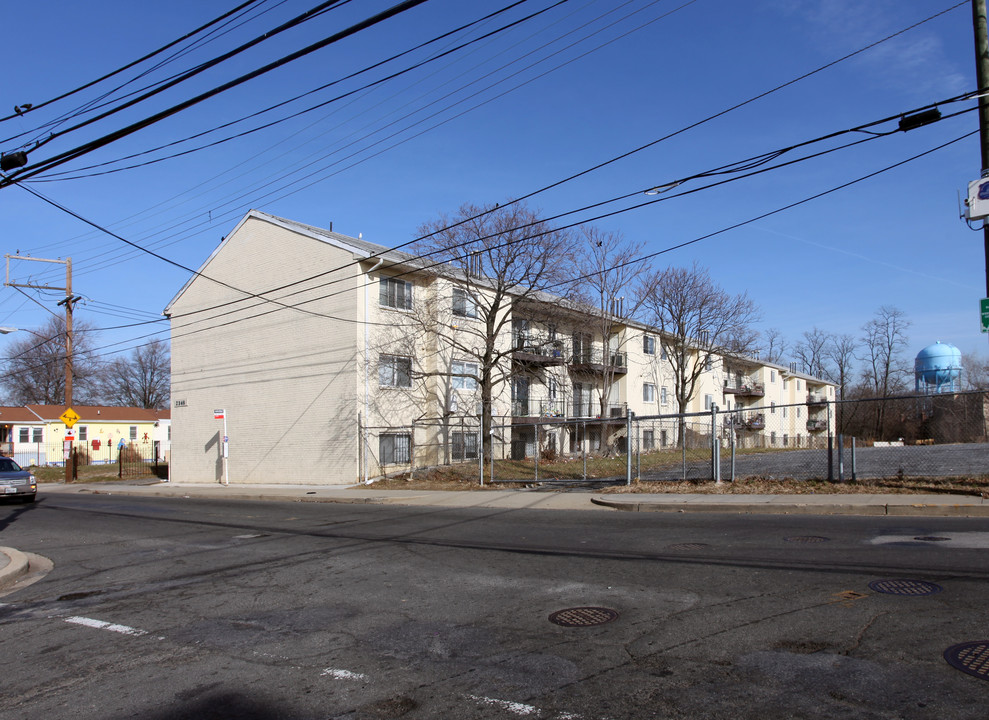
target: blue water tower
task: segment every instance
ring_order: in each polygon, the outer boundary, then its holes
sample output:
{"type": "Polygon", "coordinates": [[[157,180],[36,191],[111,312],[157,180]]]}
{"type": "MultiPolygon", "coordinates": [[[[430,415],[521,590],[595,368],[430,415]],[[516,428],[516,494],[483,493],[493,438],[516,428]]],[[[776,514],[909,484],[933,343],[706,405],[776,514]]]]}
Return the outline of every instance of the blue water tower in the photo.
{"type": "Polygon", "coordinates": [[[959,349],[951,344],[938,342],[926,347],[917,354],[915,361],[915,391],[927,394],[953,393],[960,391],[961,365],[961,353],[959,349]]]}

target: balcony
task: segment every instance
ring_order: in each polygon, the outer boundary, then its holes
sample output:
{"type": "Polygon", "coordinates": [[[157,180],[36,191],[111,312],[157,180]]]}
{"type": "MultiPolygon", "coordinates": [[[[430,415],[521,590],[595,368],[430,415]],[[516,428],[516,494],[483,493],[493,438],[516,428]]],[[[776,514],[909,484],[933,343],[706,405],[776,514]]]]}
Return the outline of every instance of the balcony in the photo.
{"type": "Polygon", "coordinates": [[[571,360],[571,371],[603,374],[608,371],[618,374],[627,374],[627,362],[626,353],[610,351],[605,355],[600,349],[586,349],[581,351],[576,351],[571,360]]]}
{"type": "Polygon", "coordinates": [[[753,431],[765,429],[765,419],[764,414],[759,413],[740,416],[739,418],[737,427],[741,430],[753,431]]]}
{"type": "Polygon", "coordinates": [[[531,334],[515,333],[512,339],[513,359],[517,362],[532,366],[551,366],[562,365],[566,362],[564,343],[559,340],[550,340],[549,338],[531,334]]]}
{"type": "Polygon", "coordinates": [[[823,395],[815,393],[808,393],[806,404],[811,407],[822,407],[828,404],[827,398],[823,395]]]}
{"type": "Polygon", "coordinates": [[[516,400],[512,402],[512,418],[537,418],[564,417],[565,413],[565,402],[561,400],[542,400],[531,399],[527,400],[516,400]]]}
{"type": "Polygon", "coordinates": [[[812,419],[807,421],[807,430],[810,432],[817,432],[825,430],[828,428],[828,423],[824,420],[820,420],[812,419]]]}
{"type": "Polygon", "coordinates": [[[741,382],[743,383],[737,383],[733,386],[725,385],[724,390],[724,394],[733,394],[739,397],[764,397],[765,393],[765,387],[763,383],[741,382]]]}
{"type": "MultiPolygon", "coordinates": [[[[601,419],[601,404],[596,400],[588,401],[577,402],[573,405],[571,417],[575,418],[594,419],[601,419]]],[[[608,418],[624,419],[627,413],[627,404],[622,403],[618,404],[609,404],[605,406],[605,417],[608,418]]]]}

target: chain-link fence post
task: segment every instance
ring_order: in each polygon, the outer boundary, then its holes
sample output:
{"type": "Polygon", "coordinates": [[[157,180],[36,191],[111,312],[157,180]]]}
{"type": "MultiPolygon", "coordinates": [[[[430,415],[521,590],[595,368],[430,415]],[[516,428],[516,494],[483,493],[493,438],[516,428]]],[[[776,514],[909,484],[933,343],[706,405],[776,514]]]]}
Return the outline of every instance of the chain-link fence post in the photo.
{"type": "Polygon", "coordinates": [[[632,483],[632,419],[634,414],[630,411],[626,411],[626,484],[630,486],[632,483]]]}
{"type": "Polygon", "coordinates": [[[581,446],[583,466],[583,480],[587,481],[587,463],[586,440],[586,421],[583,420],[581,430],[581,446]]]}
{"type": "Polygon", "coordinates": [[[732,415],[729,425],[730,433],[730,476],[729,481],[734,483],[735,477],[736,440],[736,434],[735,421],[738,415],[732,415]]]}
{"type": "Polygon", "coordinates": [[[717,433],[717,414],[718,410],[717,405],[712,403],[711,408],[711,430],[712,474],[715,484],[720,484],[720,445],[717,433]]]}

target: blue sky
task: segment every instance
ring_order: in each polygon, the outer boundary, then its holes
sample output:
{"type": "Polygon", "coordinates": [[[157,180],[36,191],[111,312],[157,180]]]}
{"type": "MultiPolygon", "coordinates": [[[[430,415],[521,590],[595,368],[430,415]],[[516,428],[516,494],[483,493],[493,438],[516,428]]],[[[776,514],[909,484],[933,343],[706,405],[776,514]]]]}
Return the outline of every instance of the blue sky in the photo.
{"type": "MultiPolygon", "coordinates": [[[[716,0],[570,0],[517,27],[399,77],[262,132],[142,168],[98,176],[83,168],[171,142],[336,80],[507,4],[434,0],[31,180],[28,186],[140,246],[196,269],[250,207],[392,246],[412,240],[419,225],[464,203],[500,202],[532,192],[717,114],[950,8],[954,2],[869,0],[723,2],[716,0]]],[[[966,354],[987,354],[977,310],[987,276],[981,236],[958,218],[958,193],[980,174],[977,135],[870,179],[656,258],[657,265],[706,265],[717,282],[732,292],[746,291],[763,310],[762,328],[777,327],[792,344],[810,327],[856,335],[880,305],[895,305],[910,319],[910,356],[936,340],[953,343],[966,354]]],[[[546,215],[562,213],[937,102],[975,89],[971,10],[968,3],[776,92],[529,200],[546,215]]],[[[5,6],[5,49],[12,62],[2,81],[1,116],[22,103],[38,104],[139,57],[233,7],[235,2],[54,2],[5,6]]],[[[765,174],[624,212],[595,222],[656,253],[840,186],[973,132],[978,121],[972,112],[906,133],[898,133],[765,174]]],[[[102,329],[155,318],[188,277],[186,272],[100,233],[15,186],[0,189],[4,252],[74,259],[74,292],[86,297],[76,315],[102,329]]],[[[354,1],[130,110],[59,138],[30,153],[32,164],[156,112],[338,30],[392,3],[354,1]]],[[[265,14],[148,76],[155,80],[218,54],[315,4],[314,0],[257,3],[265,14]]],[[[0,325],[37,329],[56,308],[58,296],[1,289],[0,325]]],[[[1,151],[12,152],[41,125],[97,95],[91,91],[0,124],[1,151]]],[[[129,349],[161,325],[102,331],[97,344],[106,352],[129,349]]],[[[14,280],[62,284],[56,270],[38,263],[14,263],[14,280]]],[[[631,200],[571,216],[570,223],[654,198],[636,194],[631,200]]],[[[551,0],[530,0],[502,17],[512,19],[552,6],[551,0]]],[[[358,88],[365,80],[347,80],[313,98],[320,100],[358,88]]],[[[422,51],[387,66],[391,72],[428,57],[422,51]]],[[[973,107],[967,102],[942,106],[944,115],[973,107]]],[[[486,31],[507,22],[497,17],[484,25],[486,31]]],[[[480,34],[476,29],[456,37],[460,43],[480,34]]],[[[361,78],[378,79],[388,72],[378,69],[361,78]]],[[[694,179],[676,190],[701,187],[694,179]]]]}

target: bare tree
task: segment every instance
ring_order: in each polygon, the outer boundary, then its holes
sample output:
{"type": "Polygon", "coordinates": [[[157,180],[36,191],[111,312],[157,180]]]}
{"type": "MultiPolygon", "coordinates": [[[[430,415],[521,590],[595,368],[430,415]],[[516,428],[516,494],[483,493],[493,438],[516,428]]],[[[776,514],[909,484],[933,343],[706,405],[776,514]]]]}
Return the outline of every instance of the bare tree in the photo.
{"type": "MultiPolygon", "coordinates": [[[[592,322],[604,345],[602,380],[598,393],[601,418],[607,417],[613,387],[619,368],[624,366],[625,346],[632,338],[629,334],[620,335],[619,331],[627,326],[621,318],[635,316],[645,295],[636,291],[641,279],[651,272],[651,268],[639,260],[642,245],[628,242],[620,233],[604,231],[592,226],[582,226],[580,230],[582,249],[577,259],[577,273],[581,280],[580,301],[587,306],[587,314],[594,318],[592,322]]],[[[605,439],[602,432],[601,443],[605,439]]]]}
{"type": "MultiPolygon", "coordinates": [[[[7,394],[7,401],[13,404],[41,404],[56,405],[63,404],[65,399],[65,349],[66,327],[64,318],[53,315],[45,326],[36,331],[25,331],[25,336],[11,343],[4,357],[4,373],[0,380],[7,394]]],[[[93,328],[87,322],[76,319],[73,326],[72,358],[73,402],[86,403],[96,397],[101,368],[92,350],[95,338],[93,328]]]]}
{"type": "Polygon", "coordinates": [[[781,330],[777,328],[769,328],[762,332],[763,343],[759,349],[759,353],[762,358],[769,363],[782,364],[787,345],[781,330]]]}
{"type": "MultiPolygon", "coordinates": [[[[854,363],[857,358],[856,353],[858,349],[858,342],[850,333],[840,335],[833,335],[825,351],[826,356],[831,363],[834,370],[833,380],[838,384],[839,401],[844,401],[853,373],[854,363]]],[[[837,419],[838,433],[845,433],[845,406],[843,402],[838,406],[837,419]]]]}
{"type": "MultiPolygon", "coordinates": [[[[437,307],[422,306],[423,312],[417,312],[416,321],[422,329],[435,334],[437,345],[469,360],[477,369],[476,374],[462,373],[477,383],[482,409],[481,429],[485,454],[491,453],[492,401],[498,387],[510,378],[512,346],[500,341],[510,323],[526,316],[527,306],[551,289],[557,297],[566,295],[566,284],[572,281],[575,238],[572,233],[556,230],[539,220],[536,213],[522,203],[501,206],[464,204],[453,217],[443,216],[420,227],[417,234],[425,238],[415,245],[415,253],[428,254],[430,261],[442,261],[459,270],[454,281],[453,315],[469,319],[455,325],[438,322],[437,307]]],[[[442,298],[435,303],[449,302],[449,298],[442,298]]],[[[440,369],[437,374],[451,374],[440,369]]]]}
{"type": "Polygon", "coordinates": [[[907,346],[908,342],[907,330],[910,324],[901,310],[892,306],[882,306],[876,312],[873,318],[863,326],[864,380],[873,397],[882,399],[877,405],[875,427],[876,437],[881,437],[885,422],[886,399],[892,395],[905,389],[905,379],[908,374],[904,367],[900,354],[907,346]]]}
{"type": "Polygon", "coordinates": [[[699,379],[713,357],[738,357],[751,355],[757,344],[758,334],[752,329],[759,316],[759,312],[752,300],[744,293],[732,295],[713,283],[707,270],[695,263],[691,269],[669,268],[653,275],[648,284],[644,304],[652,322],[661,331],[674,378],[674,391],[679,413],[685,413],[696,391],[699,379]]]}
{"type": "Polygon", "coordinates": [[[820,329],[815,326],[812,330],[803,332],[803,339],[796,344],[793,351],[793,355],[799,362],[805,372],[817,378],[826,379],[833,379],[832,374],[827,366],[827,362],[829,358],[828,351],[835,337],[830,333],[820,329]]]}
{"type": "Polygon", "coordinates": [[[968,390],[985,390],[989,389],[989,362],[985,356],[980,354],[967,354],[962,356],[962,377],[961,379],[962,387],[968,390]]]}
{"type": "Polygon", "coordinates": [[[160,409],[168,406],[170,390],[170,357],[167,344],[163,340],[155,339],[145,345],[135,348],[129,358],[118,358],[110,363],[105,372],[105,394],[109,402],[120,405],[153,409],[160,409]]]}

